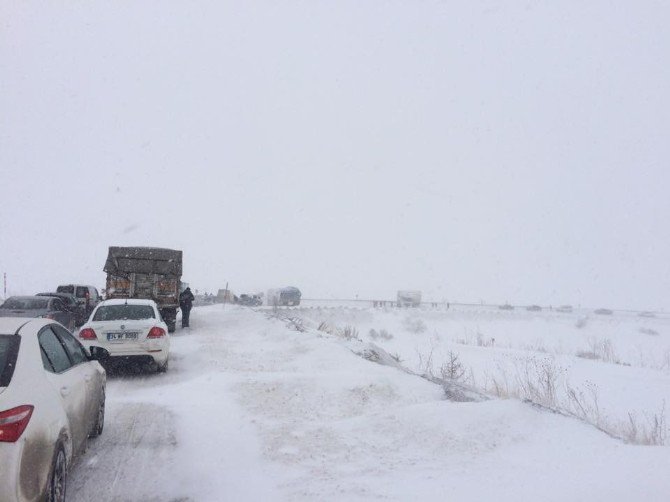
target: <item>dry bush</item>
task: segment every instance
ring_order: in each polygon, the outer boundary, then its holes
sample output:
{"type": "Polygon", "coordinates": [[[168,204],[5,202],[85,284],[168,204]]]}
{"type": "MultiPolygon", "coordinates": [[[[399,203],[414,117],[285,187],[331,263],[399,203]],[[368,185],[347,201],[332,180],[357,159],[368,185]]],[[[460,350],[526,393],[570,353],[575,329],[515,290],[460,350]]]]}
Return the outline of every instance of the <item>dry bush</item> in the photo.
{"type": "Polygon", "coordinates": [[[417,350],[417,353],[419,361],[419,375],[426,376],[432,378],[434,377],[433,364],[433,357],[434,347],[431,346],[430,352],[426,356],[417,350]]]}
{"type": "MultiPolygon", "coordinates": [[[[452,340],[456,343],[462,345],[472,345],[480,347],[494,347],[496,342],[495,338],[491,337],[487,337],[478,330],[475,337],[471,334],[466,332],[465,337],[452,340]]],[[[511,348],[511,344],[508,344],[509,348],[511,348]]]]}
{"type": "Polygon", "coordinates": [[[665,411],[665,400],[660,411],[651,415],[645,414],[645,419],[641,422],[633,412],[628,414],[628,420],[623,430],[625,440],[630,443],[645,445],[665,445],[668,433],[665,411]]]}
{"type": "Polygon", "coordinates": [[[665,412],[665,400],[659,412],[651,414],[644,414],[644,418],[640,419],[634,412],[629,412],[626,421],[611,420],[601,412],[597,389],[594,384],[586,384],[586,391],[566,385],[567,400],[563,406],[563,410],[569,414],[585,421],[614,437],[621,439],[628,443],[640,445],[654,445],[661,446],[666,444],[668,430],[665,412]]]}
{"type": "Polygon", "coordinates": [[[360,340],[359,335],[358,329],[352,326],[348,325],[343,328],[338,330],[338,335],[343,338],[347,340],[360,340]]]}
{"type": "Polygon", "coordinates": [[[318,326],[318,330],[322,332],[348,340],[360,340],[359,335],[358,329],[350,325],[346,325],[345,327],[341,328],[330,324],[323,320],[318,326]]]}
{"type": "Polygon", "coordinates": [[[370,329],[369,334],[370,338],[374,340],[380,339],[380,338],[384,340],[389,340],[393,339],[393,335],[388,332],[387,330],[383,329],[381,329],[378,331],[374,329],[370,329]]]}
{"type": "Polygon", "coordinates": [[[670,370],[670,349],[666,349],[664,353],[663,359],[660,365],[660,369],[665,370],[670,370]]]}
{"type": "Polygon", "coordinates": [[[537,359],[532,357],[513,360],[513,365],[510,372],[509,366],[498,363],[496,372],[493,376],[487,375],[484,390],[502,398],[516,398],[538,404],[545,407],[554,409],[558,407],[557,383],[561,375],[565,370],[557,365],[552,358],[537,359]]]}
{"type": "Polygon", "coordinates": [[[287,317],[285,320],[288,326],[292,329],[299,332],[305,332],[306,328],[304,327],[304,323],[302,318],[298,317],[287,317]]]}
{"type": "Polygon", "coordinates": [[[601,413],[597,388],[594,384],[587,383],[584,388],[579,388],[566,384],[565,388],[567,399],[564,403],[563,408],[567,413],[591,424],[602,430],[610,429],[606,417],[601,413]]]}
{"type": "Polygon", "coordinates": [[[587,325],[588,321],[588,317],[580,317],[576,322],[575,324],[576,328],[580,329],[585,327],[587,325]]]}
{"type": "Polygon", "coordinates": [[[493,377],[491,383],[491,391],[498,397],[505,399],[512,397],[520,397],[510,391],[508,384],[506,380],[493,377]]]}
{"type": "Polygon", "coordinates": [[[480,347],[493,347],[495,344],[495,338],[491,338],[485,337],[482,333],[478,331],[477,333],[476,340],[476,345],[480,347]]]}
{"type": "Polygon", "coordinates": [[[645,413],[642,418],[631,412],[625,420],[612,419],[605,415],[601,409],[597,387],[591,383],[587,383],[581,388],[566,383],[564,388],[565,394],[559,395],[558,384],[564,369],[556,365],[552,359],[538,360],[534,359],[514,360],[510,379],[510,367],[499,363],[496,375],[485,374],[484,390],[501,398],[514,398],[521,399],[565,415],[579,419],[594,426],[608,435],[632,444],[645,445],[666,445],[668,429],[665,411],[665,401],[659,412],[654,413],[645,413]]]}
{"type": "Polygon", "coordinates": [[[547,407],[556,407],[557,401],[556,384],[562,369],[557,367],[553,359],[548,359],[538,360],[533,358],[531,359],[525,359],[521,365],[517,366],[516,381],[522,398],[547,407]]]}
{"type": "Polygon", "coordinates": [[[465,373],[465,369],[459,359],[458,354],[452,351],[449,351],[447,361],[440,366],[440,374],[443,380],[448,380],[456,382],[463,380],[465,373]]]}
{"type": "Polygon", "coordinates": [[[382,329],[381,331],[380,329],[379,336],[384,340],[389,340],[393,339],[393,335],[384,329],[382,329]]]}
{"type": "Polygon", "coordinates": [[[621,362],[616,354],[616,353],[613,343],[608,339],[597,339],[593,337],[588,338],[589,349],[585,351],[579,351],[575,354],[577,357],[594,360],[601,360],[608,363],[621,364],[621,362]]]}
{"type": "Polygon", "coordinates": [[[420,334],[426,331],[427,327],[425,323],[422,319],[414,317],[408,317],[403,321],[403,325],[406,330],[412,333],[420,334]]]}

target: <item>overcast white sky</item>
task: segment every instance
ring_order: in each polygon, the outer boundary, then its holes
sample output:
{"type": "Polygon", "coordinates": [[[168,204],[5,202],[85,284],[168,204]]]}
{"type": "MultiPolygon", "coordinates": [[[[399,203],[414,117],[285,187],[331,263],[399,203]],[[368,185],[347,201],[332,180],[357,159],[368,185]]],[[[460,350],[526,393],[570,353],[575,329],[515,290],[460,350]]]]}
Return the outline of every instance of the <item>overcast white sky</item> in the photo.
{"type": "Polygon", "coordinates": [[[670,288],[670,165],[670,4],[666,2],[317,1],[218,1],[32,2],[11,0],[0,3],[0,272],[8,272],[8,294],[52,289],[64,281],[104,285],[103,265],[109,245],[144,245],[183,249],[185,277],[195,289],[214,291],[228,282],[241,293],[288,285],[301,287],[304,297],[393,298],[397,289],[419,289],[436,300],[586,305],[619,308],[668,309],[670,288]]]}

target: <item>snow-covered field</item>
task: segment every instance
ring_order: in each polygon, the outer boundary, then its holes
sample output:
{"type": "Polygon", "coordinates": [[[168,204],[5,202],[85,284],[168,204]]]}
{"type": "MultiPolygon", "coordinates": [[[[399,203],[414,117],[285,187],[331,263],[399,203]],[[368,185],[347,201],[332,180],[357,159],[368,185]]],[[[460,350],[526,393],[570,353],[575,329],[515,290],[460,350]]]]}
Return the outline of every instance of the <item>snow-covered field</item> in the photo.
{"type": "Polygon", "coordinates": [[[558,372],[555,402],[561,402],[566,387],[595,389],[603,420],[613,423],[633,412],[640,427],[660,411],[670,395],[670,370],[667,363],[670,335],[667,319],[570,314],[470,310],[426,311],[337,308],[298,308],[279,312],[305,328],[302,332],[290,328],[291,322],[272,317],[273,312],[218,305],[193,310],[190,330],[178,330],[173,338],[171,366],[167,375],[111,376],[108,382],[108,416],[104,434],[94,441],[71,473],[69,494],[72,500],[193,500],[474,500],[527,501],[549,500],[666,501],[670,492],[670,454],[667,446],[639,446],[616,439],[585,422],[519,400],[497,398],[505,374],[508,394],[512,393],[520,368],[548,367],[558,372]],[[475,389],[488,389],[490,399],[472,402],[447,401],[442,387],[412,373],[440,372],[451,351],[465,368],[461,381],[475,389]],[[397,358],[401,364],[379,365],[356,354],[377,346],[397,358]]]}
{"type": "Polygon", "coordinates": [[[660,414],[665,402],[670,407],[670,318],[660,314],[656,317],[644,317],[630,314],[600,315],[585,311],[571,313],[549,312],[508,311],[495,308],[473,307],[428,310],[394,309],[379,310],[347,308],[315,308],[300,309],[293,314],[319,322],[325,321],[335,326],[354,326],[362,340],[374,342],[402,359],[404,365],[417,372],[425,373],[428,358],[435,374],[448,358],[449,352],[457,354],[465,370],[463,381],[479,388],[493,390],[494,382],[512,387],[522,372],[548,366],[557,373],[556,387],[559,398],[566,386],[597,393],[602,418],[627,421],[629,412],[640,420],[651,414],[660,414]]]}

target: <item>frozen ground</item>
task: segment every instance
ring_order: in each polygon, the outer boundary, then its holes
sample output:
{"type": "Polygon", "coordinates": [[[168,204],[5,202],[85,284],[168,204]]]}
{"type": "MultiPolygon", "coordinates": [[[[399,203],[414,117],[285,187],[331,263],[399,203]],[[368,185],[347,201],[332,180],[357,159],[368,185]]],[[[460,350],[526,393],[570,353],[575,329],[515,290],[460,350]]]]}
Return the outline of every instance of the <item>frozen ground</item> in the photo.
{"type": "Polygon", "coordinates": [[[302,308],[287,313],[305,320],[306,333],[289,329],[285,322],[248,309],[214,306],[193,310],[190,332],[178,330],[172,341],[173,356],[168,374],[109,377],[107,426],[101,437],[89,442],[90,447],[70,475],[70,500],[193,500],[474,500],[526,501],[549,500],[666,501],[670,492],[668,448],[628,445],[584,423],[511,398],[462,403],[447,401],[440,386],[394,367],[372,363],[350,350],[371,341],[394,354],[412,371],[421,371],[431,350],[435,369],[450,350],[457,351],[475,384],[485,388],[486,376],[516,357],[550,357],[576,385],[586,378],[598,383],[601,401],[611,415],[632,407],[641,413],[654,411],[668,395],[669,374],[662,357],[669,344],[668,322],[662,319],[588,319],[586,324],[572,317],[511,312],[424,312],[302,308]],[[610,339],[616,353],[611,362],[575,356],[590,349],[589,337],[610,339]],[[313,329],[323,321],[337,327],[354,326],[363,343],[313,329]]]}

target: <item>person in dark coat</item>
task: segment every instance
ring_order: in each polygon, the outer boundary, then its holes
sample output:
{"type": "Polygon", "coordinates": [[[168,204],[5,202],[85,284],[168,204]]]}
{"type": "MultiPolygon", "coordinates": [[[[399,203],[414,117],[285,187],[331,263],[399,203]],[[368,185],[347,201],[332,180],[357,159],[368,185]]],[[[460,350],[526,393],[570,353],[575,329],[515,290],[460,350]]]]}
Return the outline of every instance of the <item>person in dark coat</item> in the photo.
{"type": "Polygon", "coordinates": [[[189,286],[179,295],[179,301],[182,312],[182,328],[189,327],[189,321],[190,311],[194,300],[194,296],[191,291],[189,286]]]}

